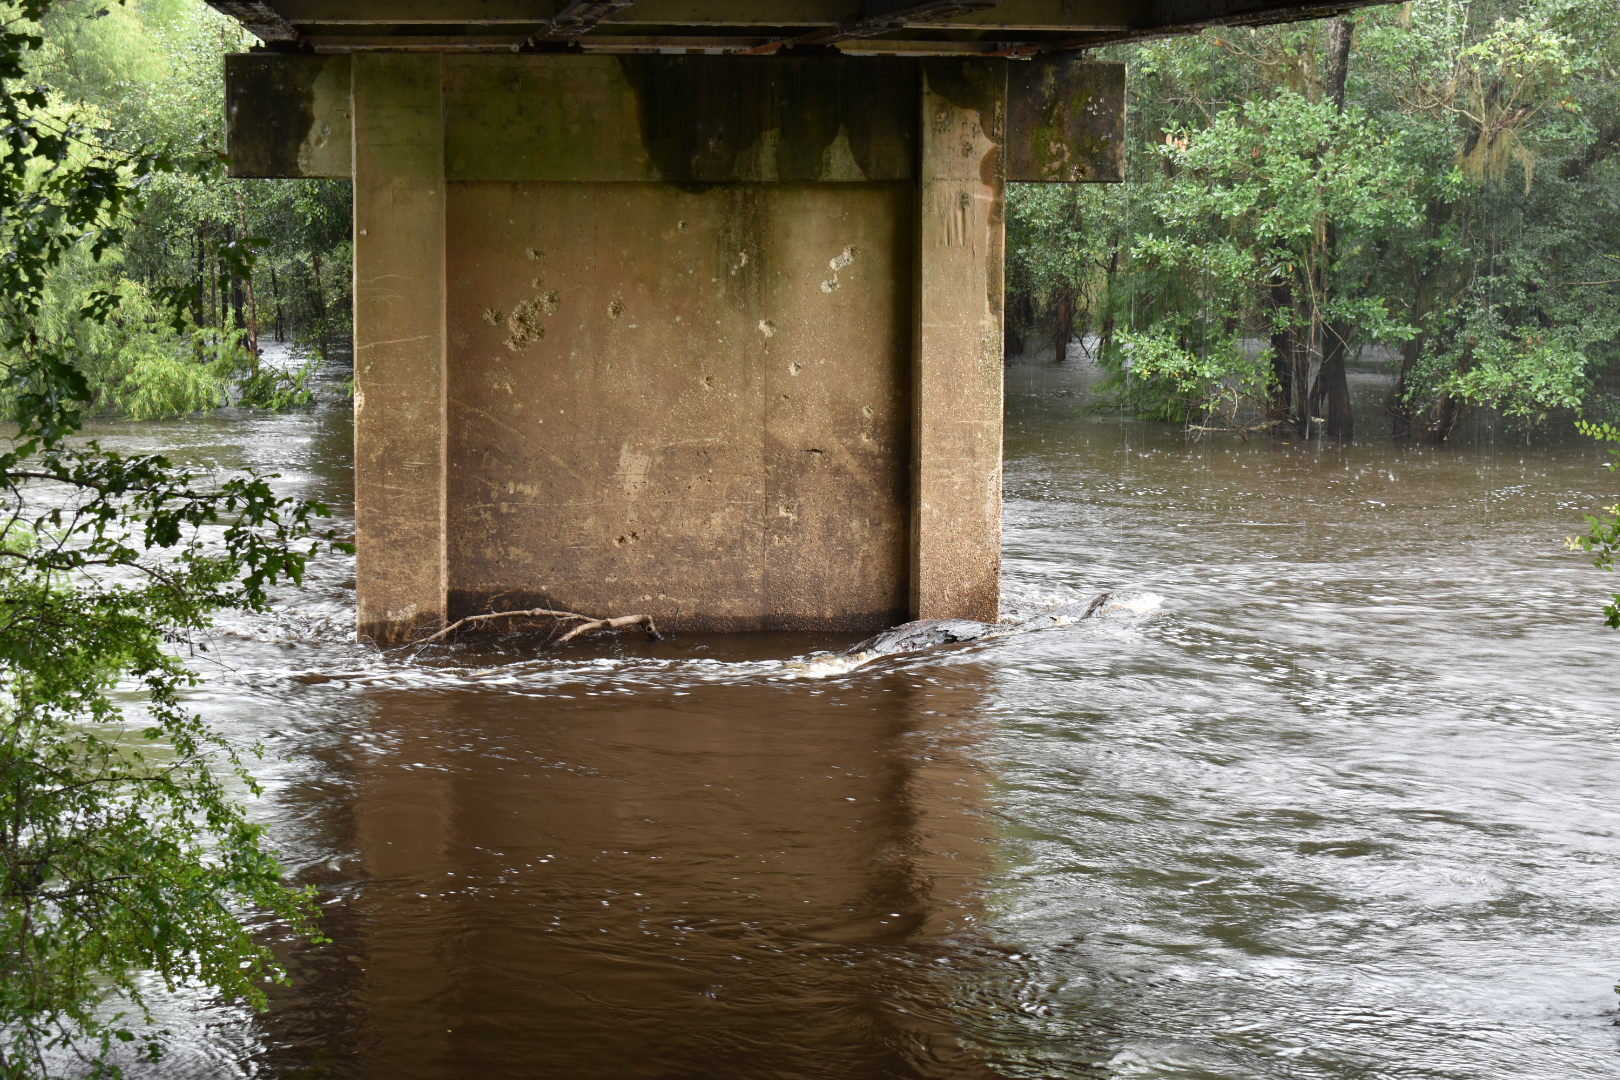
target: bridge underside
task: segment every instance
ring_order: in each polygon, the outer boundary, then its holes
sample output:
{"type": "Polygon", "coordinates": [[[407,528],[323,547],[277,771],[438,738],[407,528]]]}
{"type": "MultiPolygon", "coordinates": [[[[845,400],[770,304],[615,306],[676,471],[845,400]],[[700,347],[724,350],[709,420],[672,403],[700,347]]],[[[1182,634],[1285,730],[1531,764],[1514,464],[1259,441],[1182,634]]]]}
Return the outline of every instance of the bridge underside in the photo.
{"type": "MultiPolygon", "coordinates": [[[[355,199],[356,502],[360,633],[397,642],[467,615],[544,606],[601,615],[643,613],[686,630],[870,630],[912,617],[998,617],[1004,187],[1008,181],[1117,181],[1123,166],[1124,68],[1061,57],[1007,60],[1076,41],[1077,28],[979,25],[974,18],[1043,18],[1072,0],[853,6],[891,28],[824,20],[852,6],[812,0],[742,5],[723,0],[578,3],[278,1],[219,4],[280,48],[231,57],[227,67],[230,148],[235,176],[352,176],[355,199]],[[627,22],[664,8],[699,14],[773,11],[779,24],[706,25],[754,56],[652,56],[627,22]],[[876,41],[899,53],[964,52],[969,56],[832,56],[876,41]],[[477,27],[521,35],[495,52],[477,27]],[[464,9],[460,35],[428,16],[464,9]],[[581,55],[611,38],[619,55],[581,55]],[[1015,29],[1026,50],[1000,49],[1015,29]]],[[[1221,7],[1232,18],[1280,4],[1163,2],[1091,6],[1132,33],[1221,7]]],[[[696,50],[665,34],[655,52],[696,50]]]]}
{"type": "Polygon", "coordinates": [[[361,632],[394,641],[465,615],[542,606],[594,613],[642,613],[689,630],[810,629],[864,631],[913,616],[996,617],[998,604],[1003,194],[1007,176],[1065,181],[1118,178],[1124,71],[1117,65],[999,61],[512,56],[377,53],[335,57],[250,54],[230,61],[232,151],[238,175],[353,175],[355,187],[356,484],[361,632]],[[1009,121],[1027,132],[1016,154],[1005,136],[1009,121]]]}
{"type": "Polygon", "coordinates": [[[212,6],[237,19],[270,48],[341,52],[366,50],[537,51],[775,55],[819,49],[854,55],[959,55],[1021,57],[1067,52],[1216,25],[1284,21],[1332,14],[1363,5],[1370,0],[207,0],[212,6]]]}

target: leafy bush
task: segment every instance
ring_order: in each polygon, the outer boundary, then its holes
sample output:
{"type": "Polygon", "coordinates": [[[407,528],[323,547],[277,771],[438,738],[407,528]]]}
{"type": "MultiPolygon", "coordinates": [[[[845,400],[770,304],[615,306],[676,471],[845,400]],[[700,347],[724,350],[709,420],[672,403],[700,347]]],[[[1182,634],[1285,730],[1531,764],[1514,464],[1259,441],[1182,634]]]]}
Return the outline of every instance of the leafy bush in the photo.
{"type": "MultiPolygon", "coordinates": [[[[57,1059],[77,1056],[94,1076],[117,1075],[107,1056],[115,1043],[138,1041],[155,1057],[162,1035],[147,1028],[141,972],[152,971],[169,987],[195,983],[257,1004],[280,969],[245,921],[254,910],[279,918],[301,933],[313,933],[310,897],[283,884],[280,868],[228,785],[255,787],[238,754],[183,705],[182,692],[195,680],[175,652],[223,609],[262,610],[276,581],[300,581],[324,506],[275,496],[267,477],[249,474],[220,482],[175,467],[161,455],[127,457],[76,439],[85,409],[109,402],[146,414],[181,410],[216,399],[227,354],[186,354],[176,345],[234,350],[229,335],[178,337],[187,315],[116,272],[125,224],[152,176],[185,166],[173,155],[112,145],[95,110],[64,108],[28,67],[50,0],[10,0],[0,16],[0,264],[0,395],[17,425],[0,458],[0,757],[0,1074],[9,1080],[46,1077],[57,1059]]],[[[218,166],[205,158],[188,166],[200,174],[218,166]]],[[[165,295],[184,305],[185,289],[165,295]]]]}
{"type": "MultiPolygon", "coordinates": [[[[1565,543],[1568,548],[1592,554],[1594,566],[1607,571],[1613,571],[1615,554],[1620,551],[1620,504],[1603,508],[1600,515],[1587,515],[1588,532],[1582,535],[1568,538],[1565,543]]],[[[1620,427],[1607,423],[1578,422],[1577,427],[1584,434],[1604,442],[1620,444],[1620,427]]],[[[1613,594],[1603,609],[1606,625],[1620,629],[1620,591],[1613,594]]],[[[1609,451],[1617,460],[1606,463],[1605,468],[1612,471],[1620,469],[1620,450],[1612,446],[1609,451]]]]}

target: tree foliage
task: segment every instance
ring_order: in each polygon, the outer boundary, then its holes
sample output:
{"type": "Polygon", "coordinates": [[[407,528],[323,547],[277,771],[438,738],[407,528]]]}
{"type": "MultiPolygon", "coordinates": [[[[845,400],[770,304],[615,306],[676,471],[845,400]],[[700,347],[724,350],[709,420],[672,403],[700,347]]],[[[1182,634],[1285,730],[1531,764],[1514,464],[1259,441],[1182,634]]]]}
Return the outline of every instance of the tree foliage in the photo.
{"type": "Polygon", "coordinates": [[[1322,367],[1353,338],[1376,338],[1398,333],[1381,298],[1360,288],[1334,235],[1354,231],[1371,233],[1399,226],[1413,215],[1410,174],[1390,147],[1394,139],[1361,116],[1286,89],[1220,112],[1206,128],[1170,132],[1160,149],[1172,177],[1153,209],[1163,230],[1133,238],[1131,267],[1187,281],[1198,304],[1165,305],[1124,338],[1134,375],[1150,385],[1200,367],[1205,370],[1187,404],[1201,406],[1234,389],[1251,398],[1274,387],[1278,416],[1291,416],[1306,434],[1316,413],[1322,367]],[[1255,322],[1228,317],[1234,311],[1256,312],[1274,352],[1244,349],[1255,322]]]}
{"type": "MultiPolygon", "coordinates": [[[[1615,555],[1620,552],[1620,504],[1603,508],[1600,514],[1586,516],[1588,531],[1584,534],[1568,538],[1566,545],[1569,549],[1591,553],[1596,568],[1613,572],[1615,555]]],[[[1596,423],[1583,421],[1577,424],[1582,433],[1605,443],[1620,444],[1620,428],[1609,422],[1596,423]]],[[[1620,628],[1620,592],[1615,592],[1603,609],[1605,621],[1611,628],[1620,628]]],[[[1605,467],[1612,472],[1620,468],[1620,446],[1610,446],[1608,452],[1618,460],[1606,463],[1605,467]]]]}
{"type": "Polygon", "coordinates": [[[1389,355],[1394,387],[1386,407],[1392,434],[1445,440],[1468,408],[1491,408],[1530,426],[1561,410],[1610,408],[1602,387],[1616,367],[1620,315],[1614,302],[1620,226],[1620,25],[1610,8],[1567,0],[1420,0],[1315,23],[1219,31],[1119,50],[1133,70],[1128,183],[1055,196],[1024,186],[1010,196],[1009,232],[1014,244],[1009,318],[1051,327],[1051,298],[1066,289],[1098,298],[1082,308],[1076,331],[1096,336],[1122,408],[1161,418],[1260,415],[1305,433],[1351,434],[1341,365],[1364,350],[1389,355]],[[1050,226],[1052,200],[1083,206],[1086,235],[1050,226]]]}
{"type": "Polygon", "coordinates": [[[0,1077],[45,1077],[82,1059],[94,1075],[116,1075],[108,1054],[117,1042],[138,1040],[155,1056],[161,1038],[144,1026],[143,971],[171,986],[196,983],[255,1003],[279,969],[244,921],[256,910],[310,932],[310,898],[281,884],[281,870],[232,793],[233,784],[254,790],[239,754],[206,728],[182,701],[193,677],[175,654],[222,608],[262,609],[277,581],[297,582],[320,541],[315,526],[325,507],[277,496],[266,477],[249,474],[220,481],[177,468],[160,455],[124,456],[77,437],[85,410],[97,400],[97,365],[145,326],[183,325],[195,292],[94,271],[97,266],[128,266],[128,241],[159,186],[196,174],[173,149],[111,136],[101,111],[66,102],[36,77],[52,13],[49,0],[14,0],[0,6],[0,339],[5,392],[18,426],[0,459],[0,1077]]]}
{"type": "MultiPolygon", "coordinates": [[[[187,413],[231,402],[270,407],[307,402],[307,385],[259,364],[260,341],[302,338],[324,351],[345,333],[348,314],[349,192],[344,181],[228,181],[224,178],[222,56],[245,45],[239,26],[192,0],[131,0],[99,7],[64,1],[42,11],[33,31],[40,43],[19,60],[19,77],[52,88],[50,115],[69,116],[111,156],[186,165],[182,168],[156,167],[139,178],[139,212],[124,215],[101,251],[75,245],[64,252],[32,317],[36,334],[72,352],[90,387],[89,407],[139,419],[187,413]],[[78,298],[93,292],[122,298],[105,320],[81,319],[78,298]]],[[[93,153],[87,142],[69,142],[67,152],[81,159],[93,153]]],[[[0,412],[13,408],[9,397],[0,392],[0,412]]]]}

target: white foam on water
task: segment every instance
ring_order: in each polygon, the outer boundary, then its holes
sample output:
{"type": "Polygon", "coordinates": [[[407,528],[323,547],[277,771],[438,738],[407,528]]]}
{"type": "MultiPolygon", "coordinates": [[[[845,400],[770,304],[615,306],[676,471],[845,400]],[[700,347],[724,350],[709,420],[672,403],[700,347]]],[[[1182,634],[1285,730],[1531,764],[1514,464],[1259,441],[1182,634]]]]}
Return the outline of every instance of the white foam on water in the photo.
{"type": "Polygon", "coordinates": [[[780,669],[775,677],[786,680],[815,679],[845,674],[868,663],[883,654],[872,651],[867,651],[856,654],[822,654],[780,662],[780,669]]]}
{"type": "Polygon", "coordinates": [[[1166,599],[1159,594],[1151,592],[1138,592],[1113,597],[1107,604],[1094,613],[1094,617],[1121,614],[1148,614],[1161,608],[1166,599]]]}

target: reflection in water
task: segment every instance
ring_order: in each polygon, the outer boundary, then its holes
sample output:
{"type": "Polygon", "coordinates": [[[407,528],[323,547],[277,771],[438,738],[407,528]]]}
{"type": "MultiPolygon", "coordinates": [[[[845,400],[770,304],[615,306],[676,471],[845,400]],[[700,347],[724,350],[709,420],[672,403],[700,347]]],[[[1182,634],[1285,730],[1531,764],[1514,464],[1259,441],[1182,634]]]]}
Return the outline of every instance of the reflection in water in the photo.
{"type": "MultiPolygon", "coordinates": [[[[1087,372],[1036,365],[1010,371],[1006,591],[1013,617],[1112,588],[1154,592],[1164,608],[810,677],[785,659],[840,647],[852,639],[779,636],[604,642],[556,654],[498,641],[436,655],[379,657],[352,643],[349,567],[334,562],[280,615],[224,625],[198,705],[230,734],[267,743],[265,816],[298,878],[322,890],[331,946],[288,946],[296,981],[258,1021],[201,1002],[175,1014],[185,1045],[154,1077],[1056,1078],[1075,1077],[1540,1080],[1620,1076],[1609,989],[1619,973],[1615,714],[1620,638],[1596,621],[1605,580],[1556,542],[1611,493],[1587,444],[1538,449],[1491,431],[1451,449],[1184,441],[1178,432],[1080,413],[1087,372]]],[[[347,513],[347,419],[332,412],[108,429],[108,441],[159,440],[199,460],[267,465],[347,513]]]]}
{"type": "Polygon", "coordinates": [[[917,688],[900,679],[825,691],[716,685],[697,693],[617,694],[611,681],[578,684],[545,700],[398,690],[366,696],[377,740],[354,764],[352,809],[362,883],[347,901],[362,938],[347,945],[361,955],[361,1039],[370,1049],[353,1074],[382,1077],[519,1075],[598,1076],[835,1076],[978,1075],[936,1003],[941,975],[975,922],[971,895],[986,870],[976,808],[986,787],[981,768],[960,753],[962,717],[976,717],[978,672],[959,668],[948,686],[917,688]]]}

